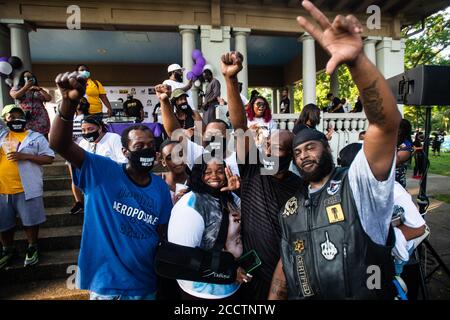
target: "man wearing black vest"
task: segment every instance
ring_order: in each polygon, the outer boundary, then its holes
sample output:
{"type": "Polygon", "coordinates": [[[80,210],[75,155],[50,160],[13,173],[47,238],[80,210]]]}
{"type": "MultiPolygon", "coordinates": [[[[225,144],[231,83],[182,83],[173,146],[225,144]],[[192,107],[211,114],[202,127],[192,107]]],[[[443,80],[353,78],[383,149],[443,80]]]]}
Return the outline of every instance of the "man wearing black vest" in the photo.
{"type": "Polygon", "coordinates": [[[297,134],[293,142],[294,161],[305,183],[305,188],[301,188],[296,195],[288,200],[279,217],[282,230],[281,257],[274,273],[269,299],[389,299],[394,297],[392,278],[394,274],[391,252],[394,239],[390,223],[393,207],[393,198],[396,140],[400,117],[394,98],[385,79],[364,54],[361,36],[362,26],[354,16],[337,16],[332,23],[309,1],[303,1],[303,6],[315,19],[320,27],[316,27],[301,16],[297,19],[299,23],[331,56],[326,69],[330,75],[338,65],[346,63],[360,92],[369,124],[362,151],[358,153],[349,169],[335,169],[326,136],[313,129],[304,129],[297,134]]]}

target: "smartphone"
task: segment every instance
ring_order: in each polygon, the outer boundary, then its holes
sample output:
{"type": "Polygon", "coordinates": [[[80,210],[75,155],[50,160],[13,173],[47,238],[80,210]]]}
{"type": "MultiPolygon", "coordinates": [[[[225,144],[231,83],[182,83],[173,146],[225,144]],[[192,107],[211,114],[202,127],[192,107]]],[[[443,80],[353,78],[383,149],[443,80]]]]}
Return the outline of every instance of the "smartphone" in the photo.
{"type": "Polygon", "coordinates": [[[244,269],[247,273],[250,273],[261,265],[261,261],[257,254],[255,250],[252,250],[242,255],[238,260],[238,265],[244,269]]]}

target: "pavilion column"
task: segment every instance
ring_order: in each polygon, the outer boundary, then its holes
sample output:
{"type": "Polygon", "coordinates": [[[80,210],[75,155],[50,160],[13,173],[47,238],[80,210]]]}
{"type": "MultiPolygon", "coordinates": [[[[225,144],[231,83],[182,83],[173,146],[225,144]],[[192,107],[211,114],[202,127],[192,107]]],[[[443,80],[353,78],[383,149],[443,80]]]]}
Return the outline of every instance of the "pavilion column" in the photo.
{"type": "Polygon", "coordinates": [[[242,83],[242,90],[241,94],[248,98],[248,67],[247,44],[247,38],[251,31],[251,29],[247,28],[233,28],[233,33],[235,40],[235,50],[242,54],[244,58],[242,63],[243,67],[242,71],[238,73],[238,81],[242,83]]]}
{"type": "Polygon", "coordinates": [[[276,114],[280,113],[279,112],[278,107],[279,109],[279,96],[278,98],[279,93],[277,88],[272,88],[271,94],[272,106],[272,112],[276,114]]]}
{"type": "Polygon", "coordinates": [[[290,113],[295,113],[294,102],[294,93],[295,85],[289,85],[288,88],[288,93],[290,101],[290,113]]]}
{"type": "Polygon", "coordinates": [[[230,39],[231,39],[230,30],[231,28],[228,26],[224,26],[217,28],[210,25],[200,25],[200,33],[202,53],[206,60],[208,64],[212,66],[213,77],[219,81],[221,85],[221,97],[227,98],[226,85],[224,79],[221,74],[221,56],[225,53],[230,51],[231,46],[230,39]]]}
{"type": "MultiPolygon", "coordinates": [[[[383,37],[381,41],[376,45],[376,66],[386,79],[388,79],[404,72],[404,63],[405,39],[395,40],[389,37],[383,37]]],[[[398,104],[399,111],[403,114],[403,105],[398,104]]]]}
{"type": "Polygon", "coordinates": [[[314,40],[309,34],[305,32],[299,39],[302,43],[302,58],[303,98],[303,104],[305,105],[311,103],[316,104],[316,68],[315,49],[315,45],[314,40]]]}
{"type": "MultiPolygon", "coordinates": [[[[9,30],[1,25],[0,26],[0,57],[7,57],[11,56],[10,43],[10,39],[9,30]]],[[[5,83],[4,79],[0,79],[1,83],[0,84],[0,112],[4,105],[5,105],[13,103],[13,99],[9,96],[10,87],[5,83]]]]}
{"type": "Polygon", "coordinates": [[[8,24],[10,31],[11,55],[19,57],[22,61],[22,66],[21,70],[15,70],[14,84],[18,84],[18,78],[21,72],[25,70],[32,70],[32,66],[30,49],[29,36],[29,32],[31,31],[31,27],[27,23],[23,22],[24,23],[14,23],[8,24]]]}
{"type": "Polygon", "coordinates": [[[339,67],[334,70],[330,77],[330,91],[333,95],[335,97],[339,97],[339,67]]]}
{"type": "Polygon", "coordinates": [[[364,52],[370,61],[375,65],[377,65],[376,56],[377,55],[376,50],[376,45],[378,41],[382,39],[381,37],[368,37],[364,39],[364,52]]]}
{"type": "MultiPolygon", "coordinates": [[[[198,26],[194,25],[180,25],[179,28],[182,39],[182,62],[184,70],[184,81],[187,82],[187,72],[191,71],[194,63],[192,57],[192,53],[195,49],[195,39],[197,34],[198,26]]],[[[192,107],[196,110],[198,109],[198,89],[193,85],[191,88],[192,107]]]]}

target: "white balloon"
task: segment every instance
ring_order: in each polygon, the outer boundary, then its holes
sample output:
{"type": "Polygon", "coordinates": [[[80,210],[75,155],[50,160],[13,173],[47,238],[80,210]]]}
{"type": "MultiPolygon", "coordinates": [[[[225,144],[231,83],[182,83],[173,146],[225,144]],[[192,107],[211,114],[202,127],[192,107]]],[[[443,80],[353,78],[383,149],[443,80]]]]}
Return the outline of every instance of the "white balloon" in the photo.
{"type": "Polygon", "coordinates": [[[7,62],[5,61],[1,61],[0,64],[0,73],[7,75],[11,74],[13,70],[12,66],[7,62]]]}
{"type": "Polygon", "coordinates": [[[196,87],[200,87],[201,85],[201,81],[200,80],[196,80],[194,83],[195,88],[196,87]]]}

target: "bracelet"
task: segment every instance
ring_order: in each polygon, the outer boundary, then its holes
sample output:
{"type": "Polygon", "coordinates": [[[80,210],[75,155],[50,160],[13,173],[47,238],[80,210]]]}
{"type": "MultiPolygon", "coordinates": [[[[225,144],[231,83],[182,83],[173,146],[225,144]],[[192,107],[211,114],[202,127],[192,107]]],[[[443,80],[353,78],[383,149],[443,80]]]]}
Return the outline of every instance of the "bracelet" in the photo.
{"type": "Polygon", "coordinates": [[[62,121],[67,122],[73,122],[73,119],[69,119],[63,116],[60,111],[60,107],[58,106],[56,113],[56,114],[62,121]]]}

